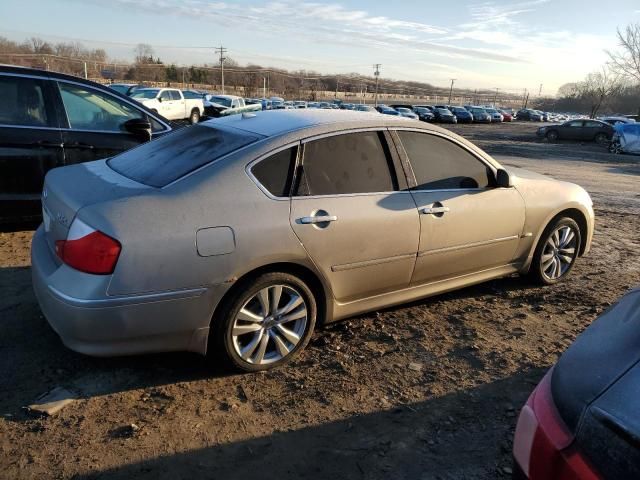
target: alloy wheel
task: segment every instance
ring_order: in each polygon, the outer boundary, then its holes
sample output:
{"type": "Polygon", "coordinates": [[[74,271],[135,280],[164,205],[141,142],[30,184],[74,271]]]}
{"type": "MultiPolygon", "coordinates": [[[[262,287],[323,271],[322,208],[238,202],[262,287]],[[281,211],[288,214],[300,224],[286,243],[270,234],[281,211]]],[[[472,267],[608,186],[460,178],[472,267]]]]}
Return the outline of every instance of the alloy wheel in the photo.
{"type": "Polygon", "coordinates": [[[570,268],[575,260],[578,246],[576,233],[572,227],[567,225],[562,225],[553,231],[546,241],[542,254],[540,263],[542,272],[545,277],[550,280],[556,280],[563,276],[570,268]]]}
{"type": "Polygon", "coordinates": [[[308,309],[303,297],[296,289],[288,285],[271,285],[260,290],[248,299],[240,309],[233,321],[231,334],[233,346],[237,355],[242,358],[245,362],[257,365],[261,365],[277,362],[291,353],[300,342],[304,335],[308,320],[308,309]]]}

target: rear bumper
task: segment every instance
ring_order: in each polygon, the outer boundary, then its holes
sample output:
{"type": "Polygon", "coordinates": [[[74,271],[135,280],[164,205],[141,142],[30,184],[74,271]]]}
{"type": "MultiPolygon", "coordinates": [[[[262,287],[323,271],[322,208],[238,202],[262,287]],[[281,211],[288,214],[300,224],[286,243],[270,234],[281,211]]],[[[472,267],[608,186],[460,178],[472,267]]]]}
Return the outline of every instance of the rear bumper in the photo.
{"type": "Polygon", "coordinates": [[[223,286],[200,288],[127,296],[110,296],[106,294],[110,276],[86,274],[56,263],[41,226],[34,234],[31,251],[33,288],[43,313],[51,326],[67,347],[80,353],[95,356],[113,356],[166,351],[193,351],[205,355],[210,321],[215,306],[226,290],[223,286]]]}

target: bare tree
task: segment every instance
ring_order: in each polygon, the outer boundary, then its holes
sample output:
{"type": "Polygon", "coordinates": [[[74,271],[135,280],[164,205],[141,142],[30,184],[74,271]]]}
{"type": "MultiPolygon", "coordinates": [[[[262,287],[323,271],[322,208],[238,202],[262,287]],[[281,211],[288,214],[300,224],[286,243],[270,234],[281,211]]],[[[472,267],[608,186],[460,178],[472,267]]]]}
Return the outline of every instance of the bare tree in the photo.
{"type": "Polygon", "coordinates": [[[153,57],[154,53],[153,47],[151,45],[140,43],[134,48],[135,60],[136,64],[145,64],[154,63],[153,57]]]}
{"type": "Polygon", "coordinates": [[[620,92],[624,83],[620,80],[620,76],[606,67],[602,67],[601,71],[588,74],[584,81],[577,84],[576,91],[581,98],[588,102],[590,113],[590,118],[594,118],[606,100],[620,92]]]}
{"type": "Polygon", "coordinates": [[[617,34],[619,45],[622,50],[613,52],[606,51],[610,58],[613,69],[622,75],[640,82],[640,23],[632,23],[626,27],[625,31],[617,30],[617,34]]]}

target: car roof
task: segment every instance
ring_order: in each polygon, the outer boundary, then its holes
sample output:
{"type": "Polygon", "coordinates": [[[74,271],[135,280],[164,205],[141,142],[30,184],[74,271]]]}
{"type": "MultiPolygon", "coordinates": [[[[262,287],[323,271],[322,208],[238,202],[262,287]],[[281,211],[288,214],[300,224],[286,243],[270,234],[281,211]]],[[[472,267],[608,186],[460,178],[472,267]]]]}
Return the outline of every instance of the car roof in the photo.
{"type": "Polygon", "coordinates": [[[230,127],[268,137],[278,136],[304,129],[311,129],[315,127],[330,126],[333,131],[345,130],[359,128],[407,127],[443,131],[438,127],[414,122],[409,120],[380,115],[379,113],[357,112],[349,110],[315,110],[296,109],[292,110],[257,111],[247,115],[233,115],[212,120],[206,123],[213,127],[217,125],[230,127]]]}

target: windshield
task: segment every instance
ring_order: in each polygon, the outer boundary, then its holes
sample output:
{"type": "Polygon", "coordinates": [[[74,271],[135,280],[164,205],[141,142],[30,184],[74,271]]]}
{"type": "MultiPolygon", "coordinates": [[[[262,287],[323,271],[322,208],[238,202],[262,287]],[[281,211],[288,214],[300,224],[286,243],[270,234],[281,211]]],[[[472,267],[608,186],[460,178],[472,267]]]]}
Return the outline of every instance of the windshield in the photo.
{"type": "Polygon", "coordinates": [[[472,109],[472,113],[475,114],[481,114],[486,113],[485,110],[478,108],[474,108],[476,109],[472,109]]]}
{"type": "Polygon", "coordinates": [[[492,114],[499,113],[494,109],[486,109],[486,112],[492,114]]]}
{"type": "Polygon", "coordinates": [[[177,130],[158,139],[127,151],[108,160],[107,164],[114,170],[124,176],[143,184],[160,188],[211,162],[260,139],[260,136],[239,132],[222,130],[204,125],[195,125],[177,130]]]}
{"type": "Polygon", "coordinates": [[[134,91],[131,95],[132,98],[136,98],[151,99],[155,98],[158,95],[159,89],[139,89],[134,91]]]}
{"type": "Polygon", "coordinates": [[[227,107],[231,107],[232,103],[232,100],[228,98],[215,96],[210,96],[209,99],[210,102],[219,104],[227,107]]]}
{"type": "Polygon", "coordinates": [[[407,108],[396,108],[397,111],[401,113],[413,113],[407,108]]]}
{"type": "Polygon", "coordinates": [[[452,113],[449,110],[441,108],[438,108],[438,112],[443,115],[449,115],[452,113]]]}

